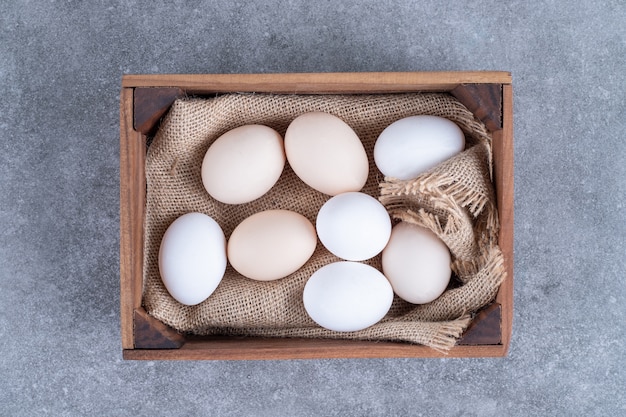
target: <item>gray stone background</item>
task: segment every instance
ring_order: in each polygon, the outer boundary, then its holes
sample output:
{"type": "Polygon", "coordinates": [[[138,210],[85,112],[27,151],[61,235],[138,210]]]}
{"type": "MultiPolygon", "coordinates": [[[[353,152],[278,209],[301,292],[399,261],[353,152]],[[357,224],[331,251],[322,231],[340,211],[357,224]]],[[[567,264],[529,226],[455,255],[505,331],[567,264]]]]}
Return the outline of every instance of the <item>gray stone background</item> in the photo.
{"type": "Polygon", "coordinates": [[[158,415],[273,416],[626,416],[625,326],[626,146],[626,5],[623,0],[573,2],[562,0],[526,1],[295,1],[0,1],[0,416],[154,416],[158,415]],[[515,313],[510,355],[503,359],[409,359],[198,362],[135,362],[122,360],[119,324],[119,97],[121,74],[370,71],[413,71],[418,70],[505,70],[513,72],[515,103],[515,313]]]}

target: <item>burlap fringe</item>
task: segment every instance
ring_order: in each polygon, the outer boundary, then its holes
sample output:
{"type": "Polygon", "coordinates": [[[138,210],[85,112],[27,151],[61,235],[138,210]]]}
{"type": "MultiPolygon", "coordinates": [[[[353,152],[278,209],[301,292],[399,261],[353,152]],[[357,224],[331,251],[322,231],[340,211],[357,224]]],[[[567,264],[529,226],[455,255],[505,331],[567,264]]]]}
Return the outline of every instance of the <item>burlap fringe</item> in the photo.
{"type": "MultiPolygon", "coordinates": [[[[391,209],[398,207],[404,207],[414,200],[418,205],[428,199],[428,203],[436,209],[446,208],[451,209],[458,207],[466,208],[475,217],[482,213],[488,204],[487,213],[492,214],[496,211],[495,200],[492,188],[486,181],[490,181],[490,170],[487,159],[491,153],[489,144],[482,143],[475,145],[431,170],[414,179],[402,180],[386,177],[384,182],[380,184],[381,202],[391,209]],[[485,183],[476,183],[474,178],[469,183],[453,174],[447,174],[458,164],[471,166],[472,175],[485,179],[485,183]]],[[[497,216],[493,216],[490,221],[495,227],[497,224],[497,216]]]]}
{"type": "Polygon", "coordinates": [[[427,228],[440,237],[448,246],[456,259],[469,261],[478,257],[485,251],[482,249],[494,245],[497,240],[499,225],[494,193],[490,180],[490,170],[487,160],[491,147],[486,143],[478,143],[467,150],[414,179],[406,180],[398,180],[394,178],[386,178],[380,185],[380,200],[385,206],[393,218],[427,228]]]}
{"type": "Polygon", "coordinates": [[[461,283],[460,287],[449,289],[433,302],[417,306],[400,320],[437,321],[447,321],[477,310],[492,301],[506,276],[503,255],[497,244],[499,226],[495,198],[490,179],[490,169],[486,159],[490,154],[488,143],[478,143],[455,157],[414,179],[402,180],[387,178],[380,184],[381,194],[379,200],[386,206],[392,218],[427,228],[437,235],[449,247],[452,257],[452,271],[461,283]]]}

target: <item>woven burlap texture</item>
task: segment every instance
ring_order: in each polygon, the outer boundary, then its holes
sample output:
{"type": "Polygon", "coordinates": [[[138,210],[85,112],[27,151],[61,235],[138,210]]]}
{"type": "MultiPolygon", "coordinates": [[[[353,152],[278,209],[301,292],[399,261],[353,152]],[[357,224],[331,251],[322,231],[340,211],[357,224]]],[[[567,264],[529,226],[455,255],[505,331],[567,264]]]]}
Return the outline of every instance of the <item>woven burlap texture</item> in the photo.
{"type": "MultiPolygon", "coordinates": [[[[471,314],[492,300],[504,275],[501,254],[495,243],[497,236],[497,217],[491,180],[491,139],[483,124],[477,121],[471,112],[450,95],[441,92],[379,95],[297,95],[229,94],[206,99],[186,98],[177,100],[163,121],[148,149],[146,164],[147,191],[144,251],[143,305],[149,314],[179,331],[200,335],[221,334],[278,337],[300,337],[403,341],[421,344],[445,351],[454,345],[471,320],[471,314]],[[302,294],[307,279],[322,266],[340,259],[329,253],[319,241],[315,253],[302,268],[284,279],[268,282],[257,282],[241,276],[229,264],[222,282],[207,300],[196,306],[185,306],[174,300],[163,286],[158,269],[158,254],[161,240],[168,226],[178,217],[189,212],[205,213],[216,220],[228,238],[238,224],[253,213],[270,209],[287,209],[305,215],[314,225],[318,210],[329,197],[310,188],[301,181],[287,164],[277,184],[264,196],[248,204],[228,205],[212,199],[203,187],[200,174],[203,157],[213,141],[230,129],[247,124],[262,124],[273,128],[283,136],[291,120],[311,110],[334,114],[350,125],[362,141],[370,162],[369,178],[362,191],[382,200],[394,219],[407,221],[430,228],[446,242],[453,256],[453,269],[460,283],[432,303],[416,306],[395,297],[390,311],[381,322],[362,331],[342,333],[322,329],[309,318],[304,308],[302,294]],[[375,141],[385,127],[401,118],[421,114],[442,116],[457,123],[466,135],[465,151],[414,180],[398,181],[383,177],[374,164],[373,149],[375,141]]],[[[380,255],[365,262],[380,269],[380,255]]]]}

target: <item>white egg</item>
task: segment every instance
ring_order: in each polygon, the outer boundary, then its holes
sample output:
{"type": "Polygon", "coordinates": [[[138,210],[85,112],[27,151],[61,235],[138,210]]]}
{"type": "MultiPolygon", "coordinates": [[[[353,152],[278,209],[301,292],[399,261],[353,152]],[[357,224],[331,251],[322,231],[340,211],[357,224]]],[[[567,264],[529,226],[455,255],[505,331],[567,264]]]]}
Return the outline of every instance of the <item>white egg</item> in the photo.
{"type": "Polygon", "coordinates": [[[333,115],[321,112],[311,112],[300,115],[292,121],[285,134],[285,148],[287,159],[293,170],[302,181],[311,187],[321,192],[332,196],[345,192],[361,190],[367,181],[369,169],[368,158],[362,143],[357,135],[347,123],[333,115]]]}
{"type": "Polygon", "coordinates": [[[451,257],[448,247],[431,230],[405,222],[401,222],[393,228],[389,242],[382,255],[382,264],[383,272],[391,284],[395,293],[401,298],[411,303],[420,304],[431,302],[440,296],[447,288],[451,275],[451,257]]]}
{"type": "Polygon", "coordinates": [[[213,142],[205,154],[201,169],[201,176],[204,187],[211,196],[221,202],[229,204],[243,204],[254,200],[262,196],[271,189],[278,180],[283,170],[286,160],[283,140],[279,133],[269,127],[262,125],[244,125],[231,130],[225,133],[213,142]]]}
{"type": "Polygon", "coordinates": [[[208,298],[218,286],[224,275],[227,261],[225,236],[219,225],[210,217],[201,213],[188,213],[176,219],[167,229],[162,239],[159,254],[159,268],[161,277],[165,286],[174,299],[185,305],[196,305],[208,298]]]}
{"type": "Polygon", "coordinates": [[[310,317],[318,324],[327,329],[341,332],[362,330],[378,322],[386,315],[390,308],[393,300],[393,290],[387,279],[380,271],[366,264],[345,261],[328,264],[316,271],[306,283],[303,295],[304,306],[310,317]]]}
{"type": "Polygon", "coordinates": [[[383,130],[376,141],[374,149],[374,158],[376,166],[385,176],[405,180],[414,178],[464,150],[465,144],[465,138],[461,129],[453,122],[445,118],[434,116],[420,115],[401,119],[393,123],[383,130]]]}
{"type": "Polygon", "coordinates": [[[384,206],[376,199],[366,194],[358,192],[348,192],[333,197],[324,204],[319,211],[316,221],[317,234],[321,242],[330,252],[339,257],[351,261],[360,261],[372,258],[383,250],[389,239],[391,232],[391,223],[390,218],[384,206]]]}

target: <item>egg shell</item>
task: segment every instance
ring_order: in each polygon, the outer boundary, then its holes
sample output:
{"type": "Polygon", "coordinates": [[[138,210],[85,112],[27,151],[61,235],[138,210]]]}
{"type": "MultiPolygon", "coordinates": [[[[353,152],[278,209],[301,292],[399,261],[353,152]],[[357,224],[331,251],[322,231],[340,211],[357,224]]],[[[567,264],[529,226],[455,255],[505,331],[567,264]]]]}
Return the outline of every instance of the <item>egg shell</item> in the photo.
{"type": "Polygon", "coordinates": [[[465,146],[465,138],[461,129],[453,122],[443,117],[422,115],[400,119],[383,130],[377,139],[374,149],[374,158],[376,166],[385,176],[405,180],[414,178],[462,151],[465,146]]]}
{"type": "Polygon", "coordinates": [[[323,245],[333,254],[343,259],[351,261],[360,261],[372,258],[383,250],[389,239],[391,232],[391,220],[384,206],[376,199],[366,194],[358,192],[350,192],[337,195],[328,200],[320,209],[316,221],[316,227],[319,238],[323,245]]]}
{"type": "Polygon", "coordinates": [[[396,294],[401,298],[411,303],[418,304],[428,303],[436,299],[444,292],[448,285],[451,277],[451,258],[449,250],[445,243],[431,231],[425,228],[402,221],[393,228],[389,242],[382,255],[382,266],[383,272],[391,284],[396,294]]]}
{"type": "Polygon", "coordinates": [[[308,315],[318,324],[327,329],[342,332],[362,330],[380,321],[388,312],[393,302],[393,290],[385,276],[378,270],[368,265],[356,262],[343,261],[329,264],[317,270],[307,281],[303,294],[303,302],[308,315]]]}
{"type": "Polygon", "coordinates": [[[321,112],[311,112],[300,115],[291,122],[285,134],[285,147],[287,159],[294,172],[305,183],[311,187],[325,194],[333,196],[342,193],[352,191],[360,191],[367,181],[369,170],[368,158],[362,143],[357,135],[349,125],[339,118],[333,115],[321,112]]]}
{"type": "Polygon", "coordinates": [[[228,204],[242,204],[255,200],[269,191],[278,180],[284,168],[285,162],[284,144],[282,136],[277,132],[269,127],[262,125],[244,125],[226,132],[211,144],[204,157],[201,170],[202,181],[205,188],[212,197],[221,202],[228,204]]]}
{"type": "Polygon", "coordinates": [[[229,260],[234,269],[241,274],[252,279],[262,281],[268,281],[282,278],[294,272],[304,265],[312,255],[317,245],[317,238],[314,226],[307,218],[296,212],[285,210],[267,210],[253,215],[247,218],[236,227],[229,238],[227,250],[229,260]]]}
{"type": "Polygon", "coordinates": [[[223,278],[227,264],[225,235],[219,225],[210,217],[201,213],[189,213],[179,217],[169,226],[164,235],[161,242],[158,261],[160,274],[165,287],[174,299],[185,305],[196,305],[208,298],[215,290],[223,278]]]}

